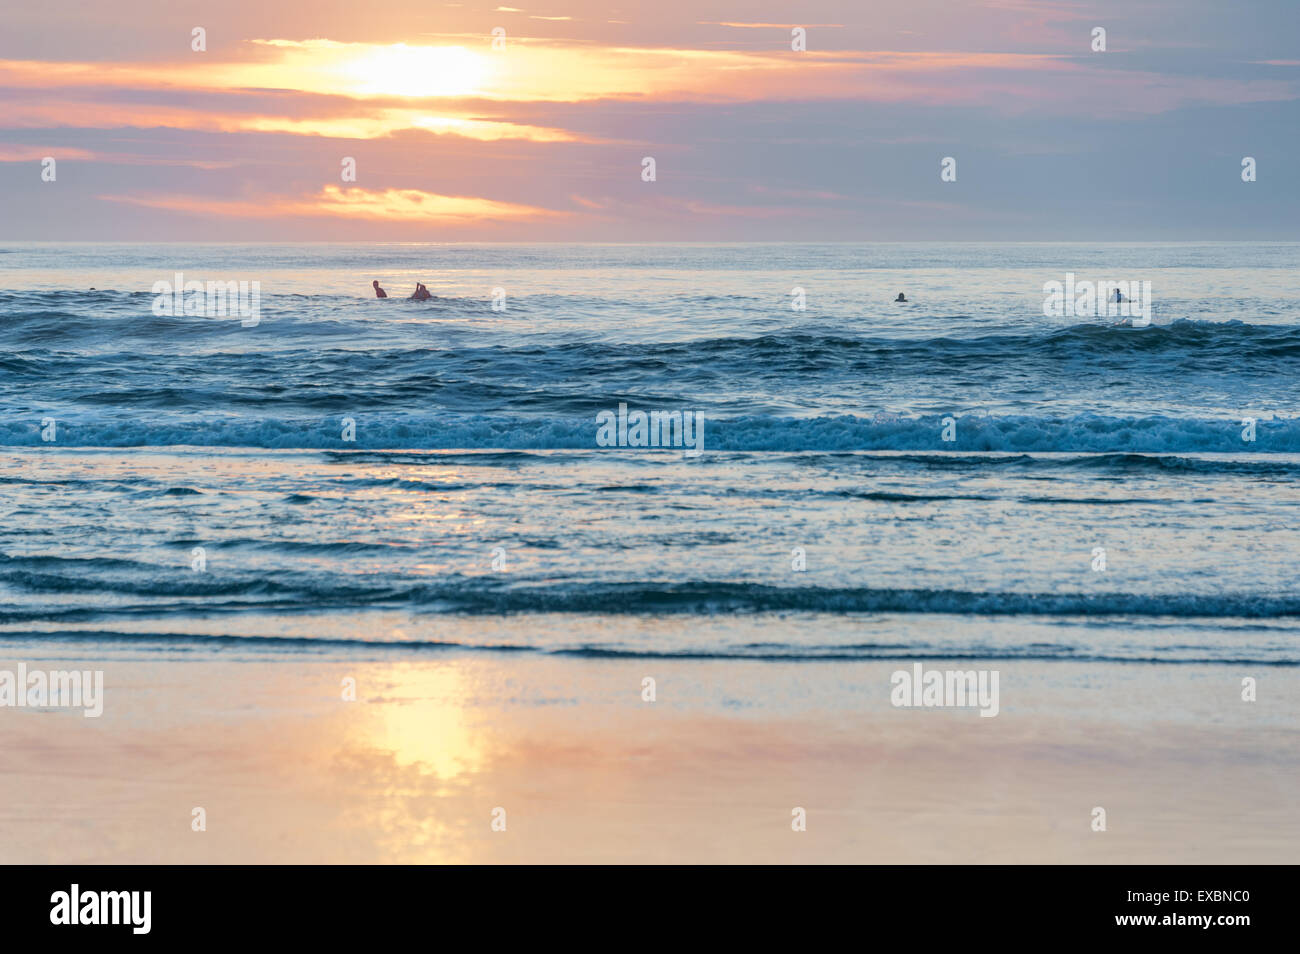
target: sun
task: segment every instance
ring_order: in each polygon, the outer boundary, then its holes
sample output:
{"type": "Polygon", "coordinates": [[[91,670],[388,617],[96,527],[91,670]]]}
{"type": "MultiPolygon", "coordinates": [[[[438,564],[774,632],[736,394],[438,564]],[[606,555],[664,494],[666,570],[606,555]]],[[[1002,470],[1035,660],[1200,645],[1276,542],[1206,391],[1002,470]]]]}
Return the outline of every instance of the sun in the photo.
{"type": "Polygon", "coordinates": [[[488,74],[487,58],[462,47],[411,47],[404,43],[380,48],[342,64],[340,70],[348,78],[350,91],[360,95],[378,95],[420,98],[464,96],[479,93],[488,74]]]}

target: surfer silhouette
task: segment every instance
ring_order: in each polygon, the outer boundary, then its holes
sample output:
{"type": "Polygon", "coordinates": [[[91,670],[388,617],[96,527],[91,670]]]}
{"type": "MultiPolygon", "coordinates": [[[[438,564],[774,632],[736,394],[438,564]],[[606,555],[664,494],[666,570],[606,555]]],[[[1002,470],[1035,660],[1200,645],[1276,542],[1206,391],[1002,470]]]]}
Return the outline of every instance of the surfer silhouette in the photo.
{"type": "Polygon", "coordinates": [[[433,297],[428,291],[426,287],[421,283],[417,283],[416,290],[409,298],[413,300],[425,300],[430,299],[433,297]]]}
{"type": "Polygon", "coordinates": [[[904,293],[900,292],[897,297],[894,301],[897,303],[907,303],[904,293]]]}
{"type": "Polygon", "coordinates": [[[372,284],[375,290],[377,298],[387,298],[388,296],[386,292],[381,288],[378,281],[374,280],[372,284]]]}

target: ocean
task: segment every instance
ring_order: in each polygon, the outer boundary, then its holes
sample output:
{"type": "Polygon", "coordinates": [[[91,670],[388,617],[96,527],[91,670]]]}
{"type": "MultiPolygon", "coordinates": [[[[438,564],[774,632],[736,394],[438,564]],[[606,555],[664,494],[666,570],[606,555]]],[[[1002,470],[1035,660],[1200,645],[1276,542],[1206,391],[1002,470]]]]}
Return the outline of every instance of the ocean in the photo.
{"type": "Polygon", "coordinates": [[[806,244],[802,245],[223,245],[8,244],[0,246],[0,632],[11,644],[128,646],[143,654],[218,648],[252,657],[363,652],[519,652],[565,656],[781,660],[960,659],[1278,666],[1300,665],[1300,418],[1300,244],[806,244]],[[1151,326],[1127,327],[1110,317],[1044,316],[1045,282],[1150,281],[1151,326]],[[184,280],[258,282],[258,319],[157,314],[155,283],[184,280]],[[689,414],[704,423],[700,449],[598,444],[598,415],[634,411],[689,414]],[[406,301],[418,280],[436,297],[406,301]],[[393,297],[373,298],[372,279],[393,297]]]}

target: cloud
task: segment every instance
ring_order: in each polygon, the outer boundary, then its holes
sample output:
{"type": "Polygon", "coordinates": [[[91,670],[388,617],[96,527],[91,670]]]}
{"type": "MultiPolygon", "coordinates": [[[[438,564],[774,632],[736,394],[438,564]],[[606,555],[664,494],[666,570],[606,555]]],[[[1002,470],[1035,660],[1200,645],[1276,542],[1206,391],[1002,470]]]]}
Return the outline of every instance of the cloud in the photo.
{"type": "Polygon", "coordinates": [[[228,199],[178,195],[99,195],[100,200],[184,213],[248,219],[277,219],[283,217],[334,217],[443,225],[476,225],[488,220],[532,220],[563,217],[569,213],[471,196],[451,196],[411,189],[373,190],[327,186],[314,195],[290,197],[280,196],[262,196],[246,199],[228,199]]]}
{"type": "Polygon", "coordinates": [[[76,86],[52,89],[37,96],[26,92],[0,96],[0,126],[10,129],[70,128],[74,129],[159,128],[229,132],[271,132],[343,139],[379,139],[413,131],[485,141],[522,140],[537,142],[605,142],[604,138],[485,114],[484,102],[447,100],[425,107],[411,105],[411,101],[388,96],[360,101],[346,97],[275,91],[210,91],[193,93],[172,89],[125,89],[76,86]]]}
{"type": "Polygon", "coordinates": [[[604,240],[843,239],[889,237],[1013,236],[1036,223],[1054,237],[1065,222],[1098,222],[1105,235],[1214,234],[1224,220],[1293,237],[1298,195],[1290,177],[1275,174],[1243,187],[1235,163],[1248,153],[1276,171],[1295,150],[1294,103],[1300,96],[1293,23],[1278,4],[1263,4],[1246,19],[1208,0],[1135,6],[1118,0],[881,0],[868,18],[840,25],[833,0],[782,11],[773,6],[673,7],[612,13],[592,0],[553,0],[541,9],[426,6],[415,19],[381,4],[364,17],[326,6],[287,5],[268,20],[263,3],[236,0],[201,55],[144,0],[121,0],[111,11],[57,0],[15,11],[25,29],[0,36],[0,192],[10,236],[269,239],[604,240]],[[58,187],[35,189],[36,169],[20,167],[47,155],[60,159],[58,187]],[[961,157],[962,180],[941,185],[936,164],[946,154],[961,157]],[[1107,25],[1111,53],[1091,54],[1088,30],[1107,25]],[[341,158],[356,158],[361,182],[338,188],[341,158]],[[646,154],[658,158],[659,181],[642,183],[639,163],[646,154]],[[791,51],[789,30],[809,26],[809,51],[791,51]],[[504,50],[493,50],[490,29],[510,25],[504,50]],[[1089,196],[1111,203],[1104,219],[1093,218],[1089,196]],[[783,15],[809,18],[802,24],[769,22],[783,15]]]}
{"type": "Polygon", "coordinates": [[[815,23],[783,24],[760,22],[700,21],[696,21],[698,25],[719,26],[742,29],[772,29],[791,30],[795,25],[807,28],[842,28],[845,24],[835,23],[815,23]]]}
{"type": "Polygon", "coordinates": [[[251,120],[231,119],[208,106],[201,121],[177,119],[184,106],[159,107],[157,123],[144,116],[131,124],[181,124],[190,128],[269,129],[353,138],[385,135],[403,124],[489,140],[509,138],[561,141],[573,138],[558,130],[543,131],[528,122],[511,131],[447,107],[468,99],[502,103],[579,102],[607,99],[673,102],[728,102],[834,100],[967,106],[1005,113],[1030,111],[1151,114],[1188,106],[1277,101],[1300,97],[1296,82],[1284,79],[1181,76],[1116,67],[1093,58],[1061,54],[964,51],[829,50],[801,52],[684,49],[668,47],[591,47],[556,41],[518,40],[503,54],[475,52],[460,46],[418,46],[347,43],[319,38],[310,40],[267,39],[253,41],[266,58],[255,63],[211,60],[203,64],[119,64],[106,74],[100,64],[0,61],[0,84],[16,91],[0,100],[0,123],[11,126],[59,122],[47,101],[60,90],[79,89],[84,98],[62,109],[63,120],[84,125],[98,114],[91,104],[107,99],[110,117],[126,110],[113,91],[144,90],[234,94],[275,91],[335,99],[332,122],[285,113],[251,120]]]}
{"type": "Polygon", "coordinates": [[[0,162],[19,162],[40,161],[48,156],[60,161],[67,160],[90,160],[95,158],[95,154],[87,150],[75,148],[23,145],[19,144],[0,144],[0,162]]]}

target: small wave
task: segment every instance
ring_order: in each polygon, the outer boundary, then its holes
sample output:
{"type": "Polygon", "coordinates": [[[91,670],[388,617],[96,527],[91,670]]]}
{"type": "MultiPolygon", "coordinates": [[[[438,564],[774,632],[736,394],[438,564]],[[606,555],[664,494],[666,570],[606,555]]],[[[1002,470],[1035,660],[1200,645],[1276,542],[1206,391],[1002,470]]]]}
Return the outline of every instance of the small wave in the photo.
{"type": "MultiPolygon", "coordinates": [[[[1268,619],[1300,616],[1300,596],[1244,593],[998,592],[916,588],[785,586],[723,582],[634,582],[542,585],[502,583],[494,578],[459,575],[433,582],[385,578],[320,576],[307,572],[283,573],[274,578],[223,576],[191,573],[181,566],[103,575],[93,562],[70,560],[63,565],[48,558],[0,558],[0,583],[37,593],[108,592],[116,595],[184,600],[176,604],[121,605],[50,610],[49,614],[193,611],[192,598],[205,598],[204,610],[222,610],[214,598],[226,597],[225,609],[269,607],[308,609],[324,604],[353,607],[408,606],[435,612],[487,615],[554,613],[595,613],[615,615],[695,614],[757,614],[786,611],[843,614],[930,614],[967,616],[1146,617],[1268,619]]],[[[32,615],[37,610],[0,608],[0,620],[32,615]]]]}
{"type": "Polygon", "coordinates": [[[782,644],[659,651],[584,644],[552,647],[503,643],[474,644],[454,641],[276,637],[249,635],[197,635],[192,633],[124,632],[109,630],[0,630],[0,640],[119,646],[161,651],[253,652],[294,654],[363,653],[405,654],[428,652],[525,653],[534,655],[602,659],[650,659],[670,661],[726,660],[789,663],[822,663],[916,661],[1068,662],[1173,665],[1243,665],[1281,667],[1300,666],[1300,660],[1230,652],[1222,654],[1184,655],[1138,650],[1131,652],[1078,652],[1075,647],[1038,643],[1009,647],[909,647],[897,644],[861,644],[818,646],[782,644]]]}
{"type": "Polygon", "coordinates": [[[448,609],[461,612],[502,613],[528,612],[746,614],[788,611],[850,613],[910,613],[1003,616],[1131,616],[1267,618],[1300,616],[1300,596],[1244,594],[1019,593],[924,589],[793,587],[740,583],[693,582],[689,583],[654,583],[592,584],[574,590],[555,587],[463,590],[422,593],[418,599],[445,604],[448,609]]]}
{"type": "Polygon", "coordinates": [[[929,337],[854,337],[797,332],[786,332],[746,338],[726,337],[687,343],[665,342],[656,346],[656,354],[696,351],[708,353],[713,360],[756,359],[779,355],[788,361],[816,361],[826,358],[842,362],[868,357],[893,363],[915,360],[928,366],[1023,361],[1034,357],[1079,359],[1090,355],[1110,359],[1171,353],[1246,360],[1247,355],[1258,359],[1300,356],[1300,326],[1181,319],[1140,329],[1117,328],[1109,318],[1065,327],[1048,327],[1031,332],[929,337]]]}
{"type": "MultiPolygon", "coordinates": [[[[406,551],[415,551],[420,548],[415,544],[386,543],[346,540],[319,542],[287,539],[236,538],[221,541],[220,546],[212,549],[219,551],[230,549],[247,549],[273,552],[334,555],[355,554],[389,554],[406,551]]],[[[175,546],[200,545],[203,541],[172,541],[175,546]]]]}
{"type": "MultiPolygon", "coordinates": [[[[1085,414],[1056,417],[1017,415],[955,415],[955,441],[943,441],[945,414],[885,420],[847,415],[807,418],[745,416],[706,420],[705,451],[922,451],[961,455],[980,454],[1082,453],[1114,455],[1109,462],[1120,467],[1221,471],[1225,464],[1151,458],[1139,455],[1233,454],[1238,456],[1300,453],[1300,419],[1259,420],[1254,443],[1243,442],[1240,420],[1155,417],[1113,417],[1085,414]]],[[[135,415],[95,416],[81,413],[59,422],[57,446],[120,447],[177,445],[328,450],[342,452],[372,450],[585,450],[601,453],[666,454],[666,450],[597,448],[593,409],[592,418],[533,418],[467,414],[357,414],[355,448],[344,445],[339,417],[289,418],[135,415]]],[[[28,420],[0,420],[0,446],[44,446],[40,413],[28,420]]],[[[1272,466],[1279,473],[1295,473],[1294,466],[1284,462],[1252,463],[1233,465],[1256,474],[1272,466]]]]}

